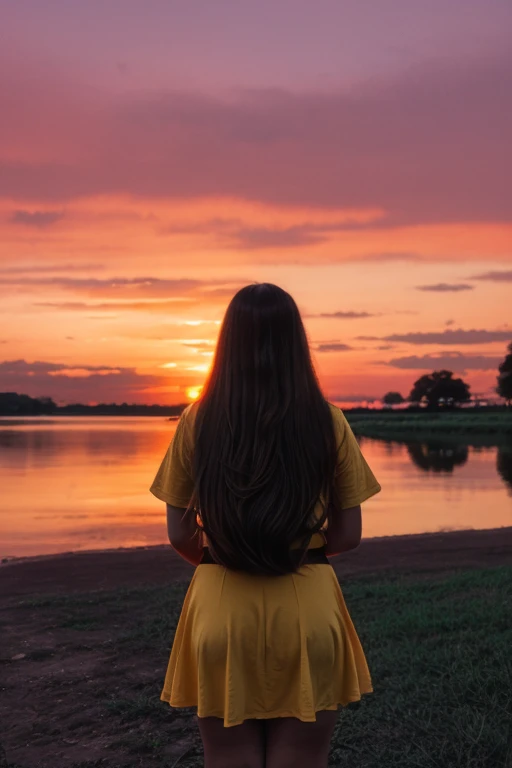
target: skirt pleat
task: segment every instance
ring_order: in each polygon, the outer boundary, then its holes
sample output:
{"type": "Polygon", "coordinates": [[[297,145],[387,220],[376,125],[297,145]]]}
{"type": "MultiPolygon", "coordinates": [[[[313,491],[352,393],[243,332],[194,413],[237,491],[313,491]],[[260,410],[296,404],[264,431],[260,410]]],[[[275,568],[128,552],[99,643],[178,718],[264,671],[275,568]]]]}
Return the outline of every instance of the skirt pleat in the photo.
{"type": "Polygon", "coordinates": [[[304,565],[295,573],[276,577],[258,576],[230,571],[220,565],[204,564],[196,568],[184,601],[171,652],[162,692],[160,698],[174,707],[197,707],[198,717],[214,716],[222,718],[226,728],[253,718],[295,717],[303,721],[315,721],[317,711],[337,709],[373,690],[367,662],[333,568],[327,564],[304,565]]]}

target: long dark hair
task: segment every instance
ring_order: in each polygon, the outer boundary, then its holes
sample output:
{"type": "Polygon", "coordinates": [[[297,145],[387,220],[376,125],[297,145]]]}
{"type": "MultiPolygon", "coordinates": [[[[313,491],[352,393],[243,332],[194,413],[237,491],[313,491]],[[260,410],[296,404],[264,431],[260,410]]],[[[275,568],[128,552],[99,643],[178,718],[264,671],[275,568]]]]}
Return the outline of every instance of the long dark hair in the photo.
{"type": "Polygon", "coordinates": [[[288,293],[271,283],[250,284],[237,292],[228,306],[220,331],[212,368],[198,404],[195,422],[194,467],[195,494],[192,503],[197,509],[215,561],[229,568],[253,573],[277,575],[295,571],[303,560],[312,534],[318,531],[330,514],[327,503],[319,520],[312,520],[312,513],[320,495],[329,499],[335,466],[336,447],[331,410],[321,391],[312,363],[307,337],[296,303],[288,293]],[[295,539],[302,543],[298,549],[290,550],[295,539]]]}

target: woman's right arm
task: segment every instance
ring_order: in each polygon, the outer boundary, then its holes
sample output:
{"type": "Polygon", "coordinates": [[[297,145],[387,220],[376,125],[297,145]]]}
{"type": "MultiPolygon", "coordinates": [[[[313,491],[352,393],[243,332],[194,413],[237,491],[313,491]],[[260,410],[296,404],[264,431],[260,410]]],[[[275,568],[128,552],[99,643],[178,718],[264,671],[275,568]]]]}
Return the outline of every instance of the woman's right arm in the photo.
{"type": "Polygon", "coordinates": [[[360,544],[362,531],[361,503],[380,491],[381,487],[363,455],[356,438],[342,411],[331,405],[337,445],[337,463],[334,480],[334,493],[332,497],[334,509],[326,532],[326,553],[331,556],[356,548],[360,544]]]}
{"type": "Polygon", "coordinates": [[[362,527],[361,504],[353,507],[340,510],[335,510],[330,521],[327,529],[322,532],[326,539],[326,554],[332,556],[358,547],[361,541],[362,527]]]}

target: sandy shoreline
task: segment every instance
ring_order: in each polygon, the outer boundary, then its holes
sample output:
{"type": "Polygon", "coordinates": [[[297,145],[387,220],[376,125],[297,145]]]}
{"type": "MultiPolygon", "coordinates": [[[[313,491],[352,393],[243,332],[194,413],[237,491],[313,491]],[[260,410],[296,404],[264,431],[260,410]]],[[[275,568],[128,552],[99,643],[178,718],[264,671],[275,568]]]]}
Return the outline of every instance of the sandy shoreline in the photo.
{"type": "MultiPolygon", "coordinates": [[[[22,556],[7,556],[0,562],[0,566],[45,560],[67,556],[90,555],[105,555],[111,553],[119,553],[168,550],[170,544],[164,543],[153,545],[143,545],[128,547],[117,547],[77,550],[66,550],[62,552],[22,556]]],[[[440,536],[462,534],[492,534],[503,533],[505,536],[512,532],[512,526],[504,526],[499,528],[481,529],[463,529],[429,532],[368,537],[364,538],[362,544],[371,542],[408,541],[413,541],[423,538],[428,538],[440,536]]]]}
{"type": "MultiPolygon", "coordinates": [[[[49,593],[58,594],[163,584],[190,578],[194,568],[177,556],[170,546],[164,545],[68,552],[57,554],[16,558],[0,564],[0,575],[3,597],[9,601],[17,596],[49,593]]],[[[331,559],[333,566],[341,578],[384,572],[432,575],[462,569],[512,564],[512,526],[495,529],[455,531],[391,536],[364,539],[357,549],[331,559]]]]}

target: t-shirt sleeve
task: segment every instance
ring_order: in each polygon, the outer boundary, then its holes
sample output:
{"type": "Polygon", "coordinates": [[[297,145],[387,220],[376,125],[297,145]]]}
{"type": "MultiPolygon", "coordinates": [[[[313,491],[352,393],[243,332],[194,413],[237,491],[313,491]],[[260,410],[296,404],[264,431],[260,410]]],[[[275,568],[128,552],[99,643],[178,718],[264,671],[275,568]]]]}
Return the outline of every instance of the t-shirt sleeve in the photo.
{"type": "Polygon", "coordinates": [[[159,499],[173,506],[183,508],[187,508],[194,492],[194,484],[192,474],[192,440],[190,424],[187,419],[189,409],[185,409],[181,416],[174,435],[150,488],[150,492],[159,499]]]}
{"type": "Polygon", "coordinates": [[[337,444],[337,464],[335,476],[335,487],[342,510],[357,506],[380,491],[381,487],[363,455],[355,436],[345,416],[341,410],[332,406],[337,444]]]}

